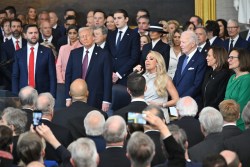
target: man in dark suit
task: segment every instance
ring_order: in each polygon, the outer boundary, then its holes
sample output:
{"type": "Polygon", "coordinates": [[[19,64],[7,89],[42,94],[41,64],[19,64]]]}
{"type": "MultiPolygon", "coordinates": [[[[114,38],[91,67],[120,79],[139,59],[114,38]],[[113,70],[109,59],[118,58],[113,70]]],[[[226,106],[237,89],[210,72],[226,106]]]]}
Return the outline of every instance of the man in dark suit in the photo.
{"type": "Polygon", "coordinates": [[[60,30],[62,26],[58,24],[58,18],[56,13],[52,11],[50,13],[49,11],[50,24],[52,28],[52,35],[58,39],[64,35],[66,34],[62,34],[62,32],[60,30]]]}
{"type": "Polygon", "coordinates": [[[247,167],[250,166],[250,156],[249,152],[250,148],[249,142],[250,134],[250,113],[250,102],[248,102],[248,103],[245,107],[242,113],[242,117],[243,121],[245,124],[246,130],[239,135],[231,138],[227,140],[224,142],[225,148],[226,149],[236,152],[237,154],[238,155],[243,167],[247,167]]]}
{"type": "MultiPolygon", "coordinates": [[[[73,138],[76,139],[80,137],[84,137],[86,136],[85,129],[83,125],[83,121],[86,116],[89,112],[93,110],[97,110],[96,108],[92,107],[87,104],[88,92],[88,90],[86,82],[82,79],[75,79],[77,80],[73,81],[70,87],[70,94],[72,98],[72,105],[71,105],[67,108],[65,108],[55,112],[52,122],[67,128],[71,131],[73,138]]],[[[105,119],[107,118],[107,114],[103,112],[100,112],[104,115],[105,119]]]]}
{"type": "Polygon", "coordinates": [[[144,45],[142,51],[140,62],[140,65],[141,63],[143,69],[145,70],[145,61],[148,54],[151,50],[159,52],[163,57],[165,61],[166,69],[167,72],[168,70],[170,55],[170,46],[167,44],[163,42],[162,43],[161,36],[165,33],[167,33],[163,30],[163,26],[160,24],[153,24],[155,25],[150,25],[149,30],[148,28],[150,39],[151,37],[152,42],[149,43],[144,45]]]}
{"type": "Polygon", "coordinates": [[[194,118],[196,115],[198,111],[198,107],[197,104],[194,99],[189,96],[185,96],[187,97],[179,98],[181,99],[177,102],[176,107],[179,117],[180,118],[176,121],[173,121],[172,123],[177,125],[181,128],[185,130],[186,134],[188,139],[187,138],[188,143],[188,147],[191,147],[197,144],[203,140],[204,138],[200,128],[200,124],[198,120],[194,118]]]}
{"type": "Polygon", "coordinates": [[[26,112],[27,116],[27,122],[26,129],[28,132],[33,121],[33,110],[35,109],[35,105],[38,95],[37,90],[29,86],[26,86],[20,90],[18,95],[20,99],[20,101],[22,108],[23,111],[26,112]]]}
{"type": "MultiPolygon", "coordinates": [[[[67,148],[68,146],[73,140],[72,136],[69,130],[61,126],[55,124],[51,122],[52,119],[54,114],[54,110],[55,100],[51,94],[49,93],[40,93],[37,99],[36,105],[36,109],[42,111],[42,120],[41,122],[49,127],[55,136],[62,145],[67,148]]],[[[57,156],[56,151],[49,143],[46,143],[45,155],[47,160],[54,160],[58,162],[61,162],[60,157],[57,156]]]]}
{"type": "Polygon", "coordinates": [[[249,50],[250,50],[250,43],[249,43],[244,39],[239,36],[240,29],[238,21],[233,19],[229,19],[227,24],[227,28],[228,32],[230,38],[224,41],[224,48],[229,52],[232,48],[236,47],[234,48],[243,48],[249,50]]]}
{"type": "Polygon", "coordinates": [[[107,144],[106,150],[99,154],[100,158],[100,160],[99,167],[118,167],[116,166],[123,167],[130,167],[130,163],[127,157],[126,156],[126,150],[127,149],[123,148],[125,137],[126,139],[127,133],[126,124],[123,118],[119,116],[110,116],[105,123],[104,128],[103,136],[106,141],[106,146],[107,144]]]}
{"type": "Polygon", "coordinates": [[[12,82],[12,91],[14,94],[18,94],[19,90],[24,87],[28,85],[34,87],[39,93],[46,92],[50,92],[55,98],[56,94],[56,79],[55,60],[53,55],[51,49],[42,46],[38,44],[39,36],[38,27],[35,25],[27,25],[24,30],[28,43],[25,47],[15,52],[15,61],[13,65],[12,82]],[[28,66],[27,64],[28,61],[28,66]]]}
{"type": "MultiPolygon", "coordinates": [[[[3,19],[7,18],[7,14],[5,10],[0,10],[0,25],[2,25],[2,23],[3,19]]],[[[4,42],[3,41],[3,38],[4,34],[2,26],[0,26],[0,41],[4,42]]]]}
{"type": "Polygon", "coordinates": [[[223,40],[219,37],[220,27],[219,29],[219,24],[216,22],[218,21],[208,20],[206,23],[205,29],[207,30],[207,34],[210,44],[210,46],[224,47],[224,45],[223,40]]]}
{"type": "Polygon", "coordinates": [[[200,113],[199,118],[199,119],[201,126],[201,130],[205,137],[205,139],[199,143],[188,149],[189,158],[193,161],[196,162],[202,162],[202,161],[207,155],[214,154],[219,154],[223,149],[223,139],[221,133],[223,124],[223,120],[222,116],[220,112],[214,108],[210,107],[205,107],[205,109],[204,107],[200,113]]]}
{"type": "Polygon", "coordinates": [[[127,90],[130,95],[132,100],[130,104],[114,112],[114,115],[118,115],[124,118],[125,121],[126,119],[126,114],[129,112],[135,112],[142,113],[143,109],[147,107],[147,104],[144,99],[144,92],[146,89],[146,83],[145,79],[142,75],[134,73],[133,73],[129,75],[127,81],[127,90]]]}
{"type": "Polygon", "coordinates": [[[178,62],[177,67],[173,81],[176,87],[180,97],[189,96],[190,96],[195,99],[197,103],[200,101],[201,87],[206,69],[206,63],[205,59],[197,49],[198,40],[196,35],[194,32],[190,31],[186,31],[182,33],[181,38],[181,46],[182,52],[185,54],[180,57],[178,62]]]}
{"type": "Polygon", "coordinates": [[[94,31],[95,41],[96,45],[102,48],[103,49],[107,47],[106,44],[106,40],[108,32],[108,30],[106,26],[96,26],[98,27],[94,27],[94,31]]]}
{"type": "Polygon", "coordinates": [[[100,48],[100,47],[95,46],[94,39],[94,33],[93,28],[89,27],[84,27],[79,30],[79,34],[80,42],[82,43],[83,47],[75,49],[76,50],[71,51],[70,55],[66,69],[65,78],[65,91],[67,100],[66,101],[66,106],[69,106],[70,101],[68,92],[69,92],[70,85],[74,80],[78,78],[82,78],[86,80],[87,86],[88,84],[89,95],[87,103],[91,106],[101,109],[106,112],[109,108],[111,102],[112,86],[112,62],[111,57],[108,51],[100,48]]]}
{"type": "Polygon", "coordinates": [[[122,85],[126,85],[127,80],[127,76],[132,72],[134,66],[138,63],[140,54],[140,41],[139,34],[131,29],[129,28],[127,24],[129,19],[126,11],[122,9],[120,9],[115,12],[114,13],[114,18],[117,29],[117,30],[108,33],[107,42],[107,47],[110,52],[112,56],[113,62],[113,78],[112,76],[113,83],[122,84],[122,85]]]}
{"type": "Polygon", "coordinates": [[[25,39],[22,38],[22,22],[18,19],[12,19],[10,23],[11,33],[12,31],[12,36],[11,40],[9,40],[3,43],[1,47],[1,63],[5,63],[6,64],[2,67],[1,68],[1,72],[3,76],[5,84],[5,89],[12,91],[11,90],[11,82],[12,68],[14,60],[14,55],[15,51],[20,49],[25,46],[26,46],[27,43],[25,39]]]}
{"type": "Polygon", "coordinates": [[[224,123],[222,131],[223,138],[224,140],[227,139],[231,138],[231,137],[240,135],[242,133],[240,129],[236,126],[236,121],[239,119],[240,115],[240,107],[238,103],[237,104],[234,100],[228,99],[230,100],[225,100],[220,103],[219,105],[219,109],[223,117],[224,123]]]}
{"type": "Polygon", "coordinates": [[[239,33],[239,34],[241,37],[242,38],[249,42],[250,42],[250,29],[248,30],[246,30],[239,33]]]}
{"type": "Polygon", "coordinates": [[[196,27],[195,32],[196,36],[197,34],[198,41],[198,45],[197,49],[198,49],[205,59],[206,59],[207,53],[210,46],[210,44],[208,40],[207,39],[207,33],[205,28],[203,27],[196,27]]]}

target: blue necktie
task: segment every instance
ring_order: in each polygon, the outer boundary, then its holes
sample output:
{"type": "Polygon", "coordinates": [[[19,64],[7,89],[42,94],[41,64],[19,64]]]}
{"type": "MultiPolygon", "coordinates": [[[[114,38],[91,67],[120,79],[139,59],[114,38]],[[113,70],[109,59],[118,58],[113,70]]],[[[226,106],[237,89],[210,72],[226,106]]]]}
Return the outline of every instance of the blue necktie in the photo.
{"type": "Polygon", "coordinates": [[[117,40],[116,47],[119,48],[119,45],[121,41],[122,31],[119,31],[119,35],[117,40]]]}
{"type": "Polygon", "coordinates": [[[185,68],[188,63],[188,56],[186,56],[183,63],[182,68],[181,74],[182,72],[183,74],[183,72],[185,68]]]}

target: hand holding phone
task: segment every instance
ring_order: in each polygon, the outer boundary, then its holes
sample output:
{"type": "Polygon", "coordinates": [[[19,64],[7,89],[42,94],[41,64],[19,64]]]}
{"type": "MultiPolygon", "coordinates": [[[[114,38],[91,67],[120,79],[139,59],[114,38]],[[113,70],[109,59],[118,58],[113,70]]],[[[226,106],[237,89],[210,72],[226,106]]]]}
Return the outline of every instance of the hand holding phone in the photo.
{"type": "Polygon", "coordinates": [[[144,125],[148,123],[147,122],[144,118],[145,116],[145,114],[138,113],[132,112],[128,112],[127,115],[127,123],[130,124],[128,123],[136,124],[140,124],[144,125]]]}
{"type": "Polygon", "coordinates": [[[41,125],[42,121],[41,123],[42,115],[42,111],[38,110],[34,110],[33,113],[33,124],[34,128],[37,126],[41,125]]]}

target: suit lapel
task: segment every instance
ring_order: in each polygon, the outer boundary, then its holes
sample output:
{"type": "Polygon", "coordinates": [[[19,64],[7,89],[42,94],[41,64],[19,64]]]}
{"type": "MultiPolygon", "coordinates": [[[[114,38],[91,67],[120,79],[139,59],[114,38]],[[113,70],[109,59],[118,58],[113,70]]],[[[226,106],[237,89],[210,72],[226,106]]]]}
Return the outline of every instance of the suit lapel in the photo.
{"type": "Polygon", "coordinates": [[[39,59],[40,61],[43,55],[43,50],[40,44],[39,44],[37,52],[36,62],[35,67],[35,81],[37,78],[37,70],[39,70],[39,59]]]}
{"type": "MultiPolygon", "coordinates": [[[[119,45],[119,48],[121,48],[120,46],[124,45],[128,40],[130,35],[130,29],[128,28],[125,33],[124,36],[123,36],[121,41],[119,45]]],[[[119,50],[120,50],[121,49],[119,49],[119,50]]]]}
{"type": "Polygon", "coordinates": [[[87,70],[86,77],[87,79],[88,75],[88,74],[91,70],[94,65],[94,63],[98,62],[96,60],[98,56],[98,53],[97,46],[95,46],[93,52],[91,56],[90,62],[87,70]]]}

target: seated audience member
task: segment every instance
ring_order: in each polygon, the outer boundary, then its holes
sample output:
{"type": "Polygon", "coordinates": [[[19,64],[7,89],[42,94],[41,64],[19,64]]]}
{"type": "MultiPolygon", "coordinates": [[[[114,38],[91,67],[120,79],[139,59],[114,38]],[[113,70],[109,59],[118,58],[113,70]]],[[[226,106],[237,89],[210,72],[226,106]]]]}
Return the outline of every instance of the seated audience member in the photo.
{"type": "Polygon", "coordinates": [[[114,22],[114,19],[113,14],[109,14],[107,17],[106,26],[107,27],[109,31],[113,31],[116,30],[116,26],[114,22]]]}
{"type": "Polygon", "coordinates": [[[12,130],[13,134],[13,149],[12,154],[14,158],[13,164],[17,164],[19,160],[19,156],[18,156],[16,151],[17,147],[17,142],[19,138],[20,135],[25,132],[26,128],[27,121],[27,117],[25,112],[19,109],[13,108],[14,107],[9,107],[4,109],[1,115],[1,118],[0,125],[4,125],[9,127],[12,130]]]}
{"type": "Polygon", "coordinates": [[[126,156],[126,151],[124,147],[123,149],[124,143],[125,138],[126,140],[127,133],[126,124],[123,118],[119,116],[110,116],[105,123],[104,128],[103,136],[106,141],[106,150],[99,154],[100,158],[100,162],[98,166],[101,167],[108,167],[106,166],[113,167],[118,167],[116,166],[123,167],[130,167],[130,163],[127,157],[126,156]]]}
{"type": "Polygon", "coordinates": [[[141,36],[140,37],[140,46],[141,46],[140,50],[142,51],[144,45],[151,42],[151,40],[149,36],[147,35],[143,35],[141,36]]]}
{"type": "MultiPolygon", "coordinates": [[[[148,111],[146,111],[143,113],[147,115],[146,116],[145,118],[147,122],[149,122],[150,125],[153,126],[160,131],[163,141],[165,148],[169,155],[168,161],[167,164],[168,167],[181,167],[185,166],[185,162],[184,151],[181,147],[175,140],[164,121],[163,121],[152,113],[148,111]]],[[[167,166],[165,165],[164,165],[165,167],[167,166]]]]}
{"type": "Polygon", "coordinates": [[[9,127],[2,125],[0,125],[0,166],[3,167],[11,167],[13,162],[12,149],[13,144],[12,141],[12,131],[9,127]]]}
{"type": "Polygon", "coordinates": [[[202,167],[228,167],[227,164],[227,163],[225,159],[222,155],[218,154],[213,154],[215,155],[209,155],[203,159],[202,163],[202,167]]]}
{"type": "MultiPolygon", "coordinates": [[[[86,116],[89,112],[93,110],[98,110],[95,108],[90,106],[85,102],[87,102],[88,94],[88,88],[86,83],[85,80],[81,79],[75,79],[70,86],[70,94],[72,98],[72,105],[69,107],[60,110],[56,112],[53,118],[52,122],[56,124],[60,125],[70,130],[74,140],[75,140],[80,137],[85,137],[86,135],[84,127],[78,125],[83,125],[83,121],[86,116]]],[[[103,117],[107,118],[107,114],[101,111],[100,112],[105,116],[103,117]]]]}
{"type": "Polygon", "coordinates": [[[102,49],[106,48],[106,40],[108,32],[108,29],[104,26],[96,26],[98,27],[94,27],[94,40],[97,46],[101,47],[102,49]]]}
{"type": "Polygon", "coordinates": [[[71,50],[78,48],[82,46],[78,39],[78,27],[75,25],[70,25],[67,30],[67,34],[69,41],[69,43],[62,46],[60,48],[57,61],[56,64],[57,79],[57,83],[61,83],[64,84],[65,82],[65,73],[67,64],[71,50]]]}
{"type": "Polygon", "coordinates": [[[18,156],[19,156],[21,161],[19,165],[19,166],[24,167],[33,161],[37,161],[41,163],[44,163],[43,157],[45,154],[45,150],[44,152],[45,147],[45,143],[43,143],[41,138],[35,133],[30,132],[26,132],[22,134],[21,134],[18,141],[17,146],[17,150],[18,156]]]}
{"type": "MultiPolygon", "coordinates": [[[[61,126],[55,124],[50,121],[53,119],[54,111],[55,100],[51,94],[49,93],[40,93],[37,99],[36,105],[36,109],[42,111],[42,118],[41,122],[49,127],[55,136],[59,141],[62,145],[66,147],[73,141],[72,136],[69,130],[61,126]]],[[[54,149],[50,144],[46,143],[46,145],[47,145],[45,150],[46,156],[45,156],[47,160],[54,160],[58,162],[60,162],[60,156],[59,158],[56,154],[56,152],[54,149]]]]}
{"type": "Polygon", "coordinates": [[[218,19],[216,20],[219,25],[220,33],[219,31],[219,36],[223,41],[229,38],[227,27],[227,21],[223,19],[218,19]]]}
{"type": "Polygon", "coordinates": [[[93,140],[96,146],[97,152],[99,153],[103,152],[106,148],[106,142],[102,135],[103,133],[104,125],[105,123],[105,119],[103,115],[98,111],[96,110],[92,110],[94,111],[89,112],[86,116],[83,122],[84,124],[85,130],[87,137],[93,140]]]}
{"type": "Polygon", "coordinates": [[[195,26],[192,22],[188,21],[183,25],[183,31],[188,31],[186,30],[195,31],[196,27],[195,26]]]}
{"type": "Polygon", "coordinates": [[[31,162],[26,166],[29,167],[45,167],[44,164],[41,163],[37,161],[33,161],[31,162]]]}
{"type": "Polygon", "coordinates": [[[193,118],[197,115],[198,109],[198,108],[197,104],[194,99],[189,96],[185,96],[187,97],[180,98],[176,105],[176,107],[178,114],[179,115],[178,120],[172,122],[172,123],[177,125],[185,131],[187,135],[188,141],[188,146],[189,148],[197,144],[203,140],[204,138],[200,128],[200,123],[197,119],[193,118]]]}
{"type": "Polygon", "coordinates": [[[28,131],[30,128],[31,123],[32,125],[33,119],[33,110],[35,109],[35,105],[38,95],[37,90],[30,86],[26,86],[20,90],[18,95],[19,97],[22,109],[27,115],[27,121],[26,130],[28,131]]]}
{"type": "Polygon", "coordinates": [[[220,112],[214,108],[210,107],[206,107],[204,108],[203,108],[199,116],[199,120],[201,125],[201,130],[205,137],[205,139],[199,143],[191,147],[188,152],[189,152],[189,157],[192,161],[197,162],[202,162],[203,159],[207,156],[212,154],[216,154],[220,153],[223,149],[223,139],[221,134],[223,123],[223,118],[220,112]]]}
{"type": "Polygon", "coordinates": [[[233,100],[232,100],[228,99],[230,100],[225,100],[220,103],[219,105],[219,109],[223,117],[224,123],[222,131],[223,139],[228,139],[234,136],[240,135],[241,134],[241,130],[236,126],[236,122],[240,115],[239,114],[240,110],[240,106],[233,100]]]}
{"type": "Polygon", "coordinates": [[[229,150],[225,150],[221,152],[220,155],[222,155],[225,159],[227,163],[228,167],[242,167],[242,165],[237,154],[234,152],[229,150]]]}
{"type": "Polygon", "coordinates": [[[154,143],[151,138],[141,132],[134,132],[131,136],[128,142],[127,147],[127,156],[129,159],[132,167],[149,167],[153,158],[155,154],[155,147],[154,143]]]}
{"type": "MultiPolygon", "coordinates": [[[[165,150],[161,139],[161,135],[158,129],[157,130],[154,126],[148,125],[144,125],[144,133],[150,137],[154,143],[155,147],[155,152],[152,160],[151,161],[151,166],[154,166],[159,164],[163,164],[166,160],[168,155],[167,154],[166,150],[165,150]]],[[[157,106],[149,105],[143,111],[143,112],[147,111],[154,114],[154,115],[158,117],[163,121],[165,121],[164,115],[162,110],[158,107],[157,106]]]]}
{"type": "MultiPolygon", "coordinates": [[[[146,80],[146,84],[147,88],[144,94],[145,101],[150,104],[152,104],[161,107],[164,113],[165,119],[168,124],[169,120],[169,116],[167,107],[170,107],[175,105],[179,98],[178,92],[177,91],[170,77],[167,75],[165,63],[163,58],[161,54],[155,51],[150,51],[147,56],[146,58],[145,65],[145,73],[142,75],[144,76],[146,80]],[[171,98],[171,100],[168,100],[169,95],[171,98]]],[[[138,65],[133,69],[138,71],[138,73],[142,73],[144,69],[140,66],[142,65],[138,65]]]]}
{"type": "Polygon", "coordinates": [[[142,113],[143,109],[148,106],[147,105],[146,101],[144,99],[144,93],[146,90],[146,82],[145,78],[141,75],[139,74],[133,73],[129,75],[127,81],[127,90],[131,97],[131,99],[132,99],[130,104],[114,112],[114,115],[118,115],[124,118],[125,121],[126,119],[126,115],[129,111],[131,112],[135,112],[142,113]]]}
{"type": "Polygon", "coordinates": [[[250,166],[250,156],[249,152],[250,148],[249,142],[250,132],[250,102],[248,102],[244,109],[242,113],[242,119],[245,124],[246,130],[242,132],[242,134],[233,137],[229,139],[224,142],[225,148],[226,149],[236,152],[237,154],[238,155],[243,167],[247,167],[250,166]]]}

